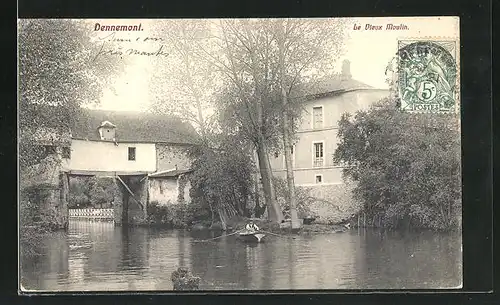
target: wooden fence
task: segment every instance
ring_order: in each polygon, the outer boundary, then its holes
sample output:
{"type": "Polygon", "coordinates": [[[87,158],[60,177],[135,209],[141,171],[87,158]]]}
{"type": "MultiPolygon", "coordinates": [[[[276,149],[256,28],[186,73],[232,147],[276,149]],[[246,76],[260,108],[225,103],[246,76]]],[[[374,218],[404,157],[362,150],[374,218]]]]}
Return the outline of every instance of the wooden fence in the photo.
{"type": "Polygon", "coordinates": [[[114,219],[114,210],[112,209],[69,209],[69,218],[72,219],[78,219],[101,220],[106,220],[113,221],[114,219]]]}

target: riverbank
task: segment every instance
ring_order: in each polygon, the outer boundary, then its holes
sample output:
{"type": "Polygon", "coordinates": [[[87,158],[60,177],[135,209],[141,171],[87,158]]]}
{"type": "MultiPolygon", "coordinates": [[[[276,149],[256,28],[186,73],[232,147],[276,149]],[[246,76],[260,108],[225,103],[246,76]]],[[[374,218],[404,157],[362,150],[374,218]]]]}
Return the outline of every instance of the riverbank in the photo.
{"type": "Polygon", "coordinates": [[[416,230],[451,231],[461,228],[450,228],[447,230],[439,230],[436,228],[427,228],[410,226],[409,224],[397,227],[382,227],[382,222],[370,220],[364,217],[354,217],[338,218],[337,220],[329,219],[310,219],[310,222],[305,221],[301,228],[292,232],[291,231],[289,220],[281,224],[271,222],[265,219],[236,216],[226,220],[225,226],[219,221],[211,220],[209,215],[204,215],[191,206],[179,205],[161,206],[152,204],[148,206],[148,216],[145,222],[137,225],[153,228],[166,229],[178,229],[192,231],[223,231],[232,232],[243,229],[250,221],[256,223],[258,227],[265,231],[271,232],[277,234],[316,234],[338,232],[342,232],[346,230],[344,225],[349,223],[351,228],[377,228],[387,230],[416,230]]]}
{"type": "MultiPolygon", "coordinates": [[[[229,220],[226,225],[228,232],[233,232],[243,230],[248,222],[253,221],[258,226],[260,230],[282,235],[287,234],[304,234],[327,233],[332,233],[341,230],[345,230],[345,226],[338,224],[318,224],[314,223],[310,224],[303,224],[300,229],[292,231],[290,226],[290,222],[288,221],[282,224],[275,223],[264,219],[238,217],[229,220]]],[[[219,231],[223,231],[221,223],[215,223],[210,226],[204,225],[201,223],[197,223],[187,229],[194,231],[201,231],[206,230],[219,231]]]]}

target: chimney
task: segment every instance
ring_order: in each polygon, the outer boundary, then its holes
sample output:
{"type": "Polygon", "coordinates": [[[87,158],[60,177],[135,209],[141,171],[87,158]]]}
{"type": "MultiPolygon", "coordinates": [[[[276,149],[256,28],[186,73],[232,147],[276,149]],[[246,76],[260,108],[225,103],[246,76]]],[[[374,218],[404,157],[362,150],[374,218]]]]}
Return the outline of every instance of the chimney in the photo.
{"type": "Polygon", "coordinates": [[[341,79],[343,80],[347,80],[352,78],[352,76],[350,70],[350,61],[346,59],[342,63],[341,79]]]}
{"type": "Polygon", "coordinates": [[[101,140],[110,141],[116,142],[116,125],[115,125],[108,121],[103,121],[99,127],[98,126],[98,130],[101,140]]]}

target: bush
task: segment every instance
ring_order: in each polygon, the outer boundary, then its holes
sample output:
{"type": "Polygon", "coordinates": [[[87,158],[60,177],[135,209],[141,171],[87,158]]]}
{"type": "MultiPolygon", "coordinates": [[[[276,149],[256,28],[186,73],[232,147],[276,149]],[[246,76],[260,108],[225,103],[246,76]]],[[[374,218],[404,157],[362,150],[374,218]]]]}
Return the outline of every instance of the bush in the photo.
{"type": "Polygon", "coordinates": [[[147,223],[153,225],[167,225],[171,223],[171,214],[167,206],[165,206],[159,205],[157,201],[153,201],[148,203],[147,208],[147,223]]]}
{"type": "Polygon", "coordinates": [[[340,142],[334,156],[334,161],[346,164],[343,174],[357,182],[354,192],[354,197],[363,203],[363,209],[371,223],[378,223],[384,227],[394,228],[403,226],[444,230],[458,227],[461,210],[461,171],[460,164],[461,158],[459,120],[457,115],[447,114],[413,114],[401,112],[396,106],[396,101],[386,99],[373,106],[367,111],[358,111],[354,117],[344,114],[340,121],[338,134],[340,142]]]}
{"type": "Polygon", "coordinates": [[[212,217],[211,212],[207,205],[202,205],[195,201],[194,201],[187,204],[186,219],[187,223],[190,224],[198,222],[212,222],[212,217]]]}
{"type": "Polygon", "coordinates": [[[174,290],[179,291],[179,290],[183,291],[195,290],[199,289],[200,278],[192,275],[187,268],[183,267],[179,267],[178,269],[174,271],[171,275],[171,281],[173,282],[173,286],[174,290]]]}
{"type": "Polygon", "coordinates": [[[39,185],[23,189],[19,203],[19,225],[20,249],[21,255],[31,257],[39,254],[39,250],[42,244],[43,236],[59,228],[54,205],[47,204],[50,194],[50,189],[43,185],[39,185]]]}
{"type": "Polygon", "coordinates": [[[190,204],[177,203],[175,204],[170,203],[170,202],[165,205],[161,205],[156,201],[151,201],[147,206],[147,218],[146,222],[152,226],[160,226],[164,227],[182,229],[187,227],[192,223],[194,214],[189,213],[196,213],[190,210],[190,204]]]}
{"type": "Polygon", "coordinates": [[[34,212],[38,207],[27,200],[21,199],[20,204],[19,202],[20,208],[19,212],[20,214],[19,238],[20,252],[23,257],[30,257],[37,256],[42,245],[42,239],[44,235],[50,232],[50,225],[43,218],[39,221],[35,221],[33,216],[34,212]]]}

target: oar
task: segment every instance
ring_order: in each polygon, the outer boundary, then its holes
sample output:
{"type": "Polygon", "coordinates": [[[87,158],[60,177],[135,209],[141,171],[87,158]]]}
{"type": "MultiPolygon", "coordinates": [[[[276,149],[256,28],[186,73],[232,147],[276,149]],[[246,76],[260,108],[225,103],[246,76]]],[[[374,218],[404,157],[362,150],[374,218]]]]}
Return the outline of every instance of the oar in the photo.
{"type": "Polygon", "coordinates": [[[230,236],[241,232],[243,230],[240,230],[229,234],[223,235],[217,237],[204,240],[197,240],[193,242],[204,242],[213,240],[224,237],[230,236]]]}
{"type": "Polygon", "coordinates": [[[291,236],[287,236],[273,233],[268,231],[260,230],[260,232],[263,232],[268,234],[273,235],[278,237],[291,238],[295,239],[295,237],[291,236]]]}

